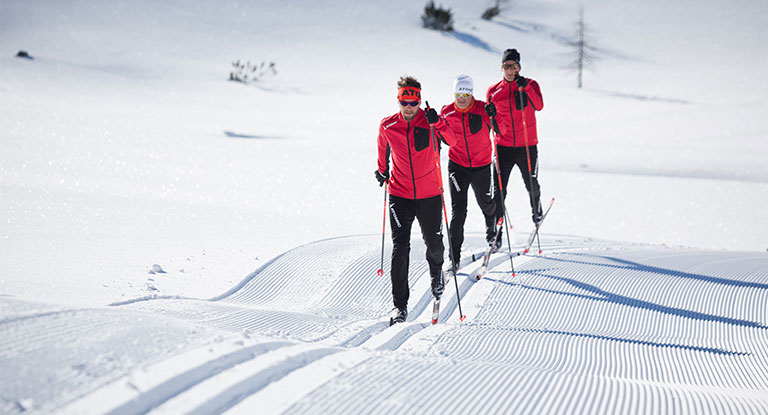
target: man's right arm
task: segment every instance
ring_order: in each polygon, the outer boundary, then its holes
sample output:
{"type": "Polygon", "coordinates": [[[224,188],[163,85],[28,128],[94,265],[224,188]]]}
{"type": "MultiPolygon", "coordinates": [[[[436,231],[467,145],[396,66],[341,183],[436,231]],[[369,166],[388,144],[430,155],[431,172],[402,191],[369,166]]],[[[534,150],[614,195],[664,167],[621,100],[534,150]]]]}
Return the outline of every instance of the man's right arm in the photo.
{"type": "Polygon", "coordinates": [[[389,167],[389,158],[391,151],[385,132],[383,125],[380,125],[378,139],[377,137],[378,155],[378,171],[388,177],[389,167]]]}

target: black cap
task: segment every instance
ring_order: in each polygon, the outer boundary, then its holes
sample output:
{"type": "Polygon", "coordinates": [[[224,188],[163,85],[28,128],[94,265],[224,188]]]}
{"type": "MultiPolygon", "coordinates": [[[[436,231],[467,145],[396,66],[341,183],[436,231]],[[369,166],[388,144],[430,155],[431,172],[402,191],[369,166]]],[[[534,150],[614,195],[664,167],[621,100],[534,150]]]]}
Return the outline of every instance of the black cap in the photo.
{"type": "Polygon", "coordinates": [[[519,63],[520,61],[520,56],[519,52],[515,49],[508,49],[503,52],[502,61],[502,63],[508,61],[508,60],[512,60],[519,63]]]}

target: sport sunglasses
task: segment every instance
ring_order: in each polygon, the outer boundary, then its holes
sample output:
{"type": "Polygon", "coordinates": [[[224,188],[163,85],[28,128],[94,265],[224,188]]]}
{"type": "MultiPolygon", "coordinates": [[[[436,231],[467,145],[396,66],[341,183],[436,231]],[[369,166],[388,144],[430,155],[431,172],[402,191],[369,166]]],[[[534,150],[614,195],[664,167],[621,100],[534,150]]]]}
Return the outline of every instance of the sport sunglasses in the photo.
{"type": "Polygon", "coordinates": [[[400,105],[405,107],[408,106],[418,106],[420,103],[420,101],[399,101],[400,105]]]}

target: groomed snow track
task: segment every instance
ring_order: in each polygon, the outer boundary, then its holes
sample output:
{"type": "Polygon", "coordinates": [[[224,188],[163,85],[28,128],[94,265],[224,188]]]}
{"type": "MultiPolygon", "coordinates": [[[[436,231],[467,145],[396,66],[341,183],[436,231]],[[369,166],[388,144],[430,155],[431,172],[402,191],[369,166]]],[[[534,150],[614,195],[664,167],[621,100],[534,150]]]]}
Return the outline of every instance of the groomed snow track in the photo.
{"type": "Polygon", "coordinates": [[[454,281],[448,281],[439,324],[431,326],[431,298],[423,245],[418,239],[412,242],[409,320],[390,328],[385,317],[392,308],[387,263],[384,278],[376,275],[380,259],[378,236],[354,236],[324,240],[298,247],[270,261],[223,296],[208,300],[176,298],[138,299],[104,308],[74,309],[0,297],[0,366],[2,370],[0,413],[40,412],[132,414],[227,413],[372,413],[768,413],[768,256],[760,253],[711,252],[636,245],[563,236],[542,238],[543,256],[516,256],[514,278],[507,255],[495,254],[485,277],[478,281],[473,277],[481,265],[471,257],[483,251],[479,235],[469,235],[465,244],[463,267],[457,278],[465,321],[460,323],[454,281]],[[20,371],[40,382],[31,386],[13,380],[20,371]]]}

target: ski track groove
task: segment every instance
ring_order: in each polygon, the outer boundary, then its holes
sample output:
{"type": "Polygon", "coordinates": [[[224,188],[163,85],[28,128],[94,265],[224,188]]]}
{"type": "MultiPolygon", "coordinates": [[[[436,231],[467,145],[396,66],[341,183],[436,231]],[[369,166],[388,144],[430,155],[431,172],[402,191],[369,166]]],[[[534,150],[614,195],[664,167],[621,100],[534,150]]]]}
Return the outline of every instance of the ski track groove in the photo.
{"type": "Polygon", "coordinates": [[[260,354],[288,345],[286,342],[274,342],[272,343],[264,343],[242,348],[207,361],[158,384],[148,391],[108,412],[109,415],[147,414],[177,395],[226,370],[255,358],[260,354]]]}
{"type": "Polygon", "coordinates": [[[372,358],[371,355],[361,350],[350,349],[328,355],[306,365],[286,375],[282,378],[269,384],[256,393],[252,394],[226,412],[231,415],[261,413],[282,413],[299,398],[323,385],[336,376],[338,372],[357,366],[372,358]]]}
{"type": "Polygon", "coordinates": [[[199,343],[199,338],[189,339],[191,333],[198,332],[211,336],[211,332],[205,328],[195,328],[184,322],[157,321],[148,315],[125,310],[105,309],[76,309],[69,312],[49,313],[28,321],[20,320],[0,327],[0,365],[3,369],[0,381],[4,396],[23,396],[28,388],[38,391],[37,400],[42,411],[49,411],[78,397],[82,392],[77,392],[79,387],[92,388],[102,386],[115,379],[138,362],[150,362],[199,343]],[[42,371],[40,375],[20,376],[26,380],[23,384],[16,375],[29,373],[33,374],[42,371]],[[112,345],[107,348],[100,347],[99,340],[112,345]],[[126,328],[117,332],[112,328],[116,325],[126,328]],[[99,381],[89,387],[91,378],[99,381]]]}
{"type": "MultiPolygon", "coordinates": [[[[391,307],[388,260],[382,277],[376,275],[380,259],[375,236],[335,238],[304,245],[275,258],[226,295],[209,300],[181,299],[149,299],[125,303],[115,309],[163,315],[218,329],[248,332],[305,343],[295,354],[269,353],[253,357],[257,370],[235,377],[237,363],[221,369],[222,355],[178,374],[197,373],[184,381],[158,384],[130,402],[116,403],[114,413],[147,413],[124,408],[147,408],[160,410],[220,377],[229,378],[231,383],[190,410],[194,414],[246,409],[283,383],[288,384],[319,367],[324,379],[297,398],[283,398],[284,413],[416,413],[427,411],[466,413],[638,413],[681,412],[766,413],[768,398],[759,393],[768,389],[767,330],[768,262],[754,254],[710,253],[703,262],[700,251],[665,251],[655,247],[631,245],[621,250],[613,243],[559,236],[542,242],[543,256],[526,255],[515,258],[516,277],[512,278],[508,255],[495,253],[482,280],[474,281],[481,255],[473,263],[472,252],[482,252],[482,235],[466,235],[463,267],[457,276],[462,300],[478,314],[459,324],[454,283],[447,280],[439,327],[433,329],[425,317],[431,303],[428,269],[420,243],[412,242],[410,282],[412,305],[407,323],[389,328],[383,318],[391,307]],[[332,372],[330,362],[343,361],[344,351],[361,350],[360,363],[332,372]],[[483,284],[487,296],[472,297],[475,284],[483,284]],[[454,377],[461,372],[461,382],[439,382],[454,377]],[[742,272],[730,272],[737,260],[742,272]],[[396,352],[407,342],[406,352],[396,352]],[[458,397],[441,401],[440,396],[458,397]]],[[[55,310],[34,314],[18,313],[0,322],[0,330],[9,330],[16,321],[40,323],[87,310],[55,310]]],[[[51,324],[49,330],[35,330],[40,340],[94,329],[100,322],[78,321],[61,328],[51,324]]],[[[25,351],[25,343],[17,335],[0,337],[0,360],[25,351]]]]}
{"type": "Polygon", "coordinates": [[[287,358],[253,373],[248,377],[231,386],[190,411],[190,413],[223,413],[253,394],[261,390],[272,382],[277,381],[293,371],[309,364],[329,354],[338,353],[341,349],[323,348],[318,348],[287,357],[287,358]]]}

